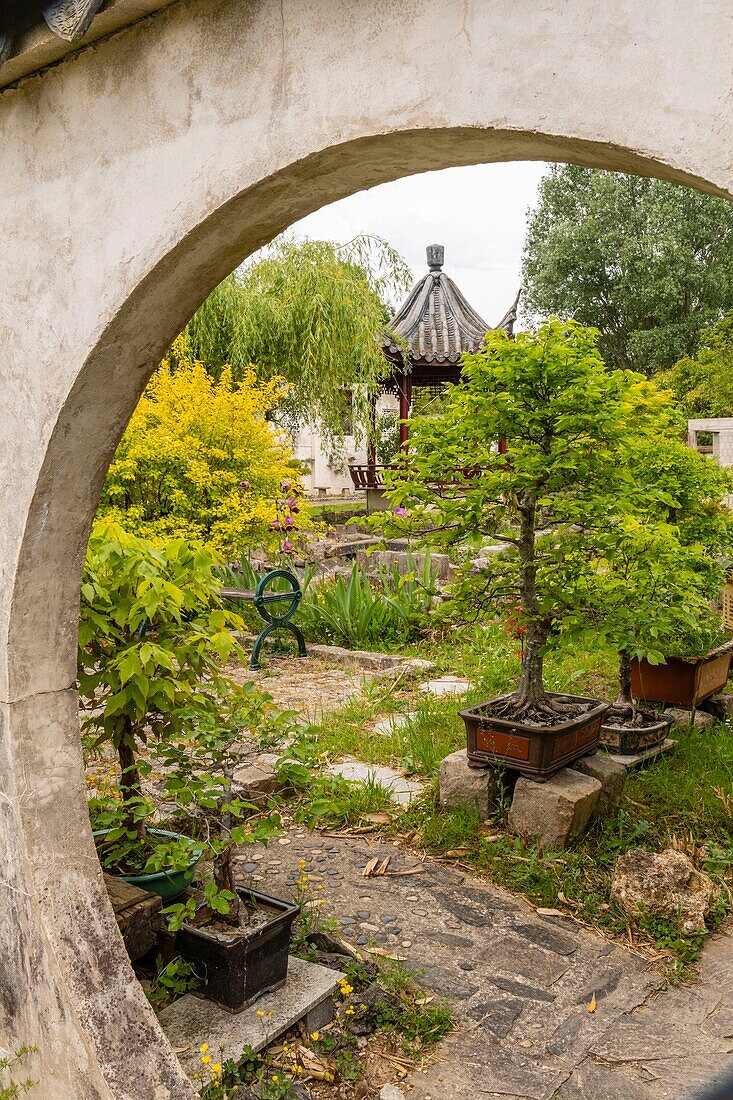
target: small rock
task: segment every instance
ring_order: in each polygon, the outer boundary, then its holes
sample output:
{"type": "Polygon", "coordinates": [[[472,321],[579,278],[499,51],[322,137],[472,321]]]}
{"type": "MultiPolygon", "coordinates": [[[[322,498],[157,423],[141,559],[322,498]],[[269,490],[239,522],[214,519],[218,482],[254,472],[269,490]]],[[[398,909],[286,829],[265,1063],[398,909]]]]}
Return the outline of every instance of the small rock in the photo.
{"type": "Polygon", "coordinates": [[[362,921],[368,921],[370,917],[370,912],[366,911],[357,911],[356,916],[362,921]]]}
{"type": "Polygon", "coordinates": [[[361,935],[356,938],[356,944],[360,946],[366,945],[369,941],[367,935],[361,935]]]}
{"type": "Polygon", "coordinates": [[[257,863],[245,863],[241,869],[243,873],[250,874],[257,870],[257,863]]]}
{"type": "Polygon", "coordinates": [[[348,926],[356,924],[355,918],[350,916],[343,916],[339,918],[340,922],[343,926],[348,926]]]}
{"type": "Polygon", "coordinates": [[[447,807],[466,805],[475,806],[481,821],[487,820],[496,809],[497,795],[496,770],[491,767],[476,769],[469,766],[466,751],[463,749],[451,754],[441,761],[439,774],[440,804],[447,807]]]}
{"type": "Polygon", "coordinates": [[[382,1088],[379,1094],[379,1100],[406,1100],[404,1092],[393,1084],[387,1083],[382,1088]]]}
{"type": "Polygon", "coordinates": [[[641,909],[650,916],[664,917],[675,923],[684,934],[705,931],[705,918],[716,892],[710,877],[695,868],[691,860],[684,853],[671,849],[658,853],[635,849],[620,855],[616,862],[610,895],[629,916],[638,916],[641,909]]]}
{"type": "Polygon", "coordinates": [[[572,836],[584,833],[603,787],[599,780],[566,767],[542,784],[523,777],[517,780],[508,819],[509,831],[526,839],[538,839],[543,849],[559,849],[565,847],[572,836]]]}
{"type": "Polygon", "coordinates": [[[715,725],[716,719],[714,715],[705,711],[698,709],[694,712],[694,717],[692,711],[685,708],[669,708],[665,711],[665,715],[673,717],[675,723],[679,726],[685,728],[692,726],[696,729],[706,729],[715,725]]]}
{"type": "Polygon", "coordinates": [[[380,919],[382,923],[387,924],[397,922],[398,919],[396,915],[390,914],[385,915],[381,915],[380,919]]]}
{"type": "Polygon", "coordinates": [[[465,694],[473,689],[473,684],[467,679],[453,675],[448,675],[419,684],[419,688],[423,693],[440,697],[453,694],[465,694]]]}

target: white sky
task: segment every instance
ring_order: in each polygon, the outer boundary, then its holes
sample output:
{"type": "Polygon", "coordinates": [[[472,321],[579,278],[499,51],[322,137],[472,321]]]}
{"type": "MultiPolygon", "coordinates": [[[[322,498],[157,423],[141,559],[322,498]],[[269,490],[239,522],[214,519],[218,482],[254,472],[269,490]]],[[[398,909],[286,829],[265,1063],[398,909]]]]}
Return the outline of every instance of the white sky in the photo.
{"type": "Polygon", "coordinates": [[[417,280],[426,273],[425,246],[435,242],[445,246],[445,271],[455,280],[471,304],[490,325],[498,322],[512,303],[520,284],[521,257],[529,208],[536,203],[538,183],[547,166],[536,162],[518,162],[456,168],[422,174],[375,187],[330,205],[294,224],[290,232],[312,238],[347,242],[360,233],[375,234],[387,240],[409,263],[417,280]]]}

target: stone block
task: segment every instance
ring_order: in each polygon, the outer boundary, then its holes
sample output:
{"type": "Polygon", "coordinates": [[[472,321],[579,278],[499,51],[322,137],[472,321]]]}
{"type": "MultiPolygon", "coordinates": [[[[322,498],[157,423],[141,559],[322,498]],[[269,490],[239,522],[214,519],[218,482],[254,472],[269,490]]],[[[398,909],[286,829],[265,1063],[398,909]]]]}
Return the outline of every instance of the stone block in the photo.
{"type": "Polygon", "coordinates": [[[600,782],[602,788],[597,801],[594,812],[598,816],[610,816],[616,813],[620,805],[627,771],[625,766],[607,754],[597,753],[573,762],[573,770],[592,777],[600,782]]]}
{"type": "Polygon", "coordinates": [[[696,729],[706,729],[712,727],[716,722],[715,715],[696,708],[694,715],[690,709],[679,707],[674,708],[669,708],[664,712],[668,716],[672,716],[676,725],[685,728],[692,726],[696,729]]]}
{"type": "Polygon", "coordinates": [[[195,1080],[201,1071],[199,1048],[203,1042],[208,1043],[212,1061],[217,1062],[236,1055],[246,1045],[258,1052],[298,1022],[316,1012],[324,1000],[331,1002],[333,993],[344,976],[341,972],[291,956],[288,963],[288,973],[285,985],[274,992],[265,994],[243,1012],[234,1014],[210,1001],[188,994],[162,1010],[158,1020],[167,1038],[177,1052],[185,1072],[195,1080]],[[265,1014],[268,1026],[264,1026],[259,1011],[265,1014]]]}
{"type": "Polygon", "coordinates": [[[496,808],[497,796],[496,772],[494,768],[475,769],[469,766],[465,749],[450,754],[441,762],[439,774],[440,792],[440,804],[446,807],[464,806],[476,806],[481,821],[487,820],[496,808]]]}
{"type": "Polygon", "coordinates": [[[599,779],[567,768],[560,771],[542,784],[522,776],[517,782],[508,818],[509,831],[526,839],[537,839],[544,849],[565,848],[571,837],[583,833],[600,797],[602,785],[599,779]]]}
{"type": "Polygon", "coordinates": [[[725,693],[721,693],[711,697],[702,704],[703,708],[718,720],[724,721],[733,717],[733,695],[725,693]]]}
{"type": "Polygon", "coordinates": [[[406,1100],[404,1092],[396,1086],[390,1083],[386,1083],[382,1088],[379,1094],[379,1100],[406,1100]]]}
{"type": "Polygon", "coordinates": [[[232,791],[235,796],[255,803],[264,800],[278,788],[278,782],[276,772],[273,765],[262,760],[238,768],[233,772],[232,781],[232,791]]]}
{"type": "Polygon", "coordinates": [[[361,549],[357,554],[357,561],[363,566],[372,570],[376,570],[380,568],[395,569],[402,574],[413,572],[420,574],[425,567],[425,560],[429,555],[431,569],[437,580],[443,581],[448,579],[451,569],[451,564],[448,555],[435,553],[428,555],[424,552],[412,552],[404,550],[376,550],[369,553],[361,549]]]}

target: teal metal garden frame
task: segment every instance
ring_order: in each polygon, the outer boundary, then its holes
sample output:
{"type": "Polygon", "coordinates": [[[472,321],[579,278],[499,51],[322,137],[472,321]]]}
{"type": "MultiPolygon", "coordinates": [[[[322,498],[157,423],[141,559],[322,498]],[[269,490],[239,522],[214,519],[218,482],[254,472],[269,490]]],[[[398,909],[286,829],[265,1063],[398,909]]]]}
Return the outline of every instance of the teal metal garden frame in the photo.
{"type": "Polygon", "coordinates": [[[223,599],[237,601],[251,601],[266,625],[255,640],[249,666],[250,670],[255,671],[261,669],[260,654],[266,638],[277,629],[289,630],[297,640],[299,657],[307,657],[305,640],[300,630],[291,620],[298,608],[303,596],[298,578],[290,569],[275,569],[267,572],[259,581],[254,591],[231,588],[222,588],[220,594],[223,599]],[[289,591],[277,591],[267,592],[268,587],[280,578],[290,585],[289,591]],[[282,614],[276,614],[274,608],[280,604],[288,604],[282,614]]]}

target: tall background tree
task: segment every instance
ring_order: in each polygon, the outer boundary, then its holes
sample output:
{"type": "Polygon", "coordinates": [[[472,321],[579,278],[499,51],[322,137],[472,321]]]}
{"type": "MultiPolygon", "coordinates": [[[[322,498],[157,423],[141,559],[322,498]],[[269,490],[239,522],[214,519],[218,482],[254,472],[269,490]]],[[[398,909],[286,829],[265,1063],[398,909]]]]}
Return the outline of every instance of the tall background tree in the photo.
{"type": "Polygon", "coordinates": [[[674,393],[685,415],[689,417],[733,417],[733,311],[729,311],[714,325],[702,332],[697,353],[693,356],[684,356],[668,371],[660,376],[660,383],[670,388],[674,393]]]}
{"type": "Polygon", "coordinates": [[[231,275],[213,292],[190,321],[184,333],[187,357],[202,363],[217,378],[223,364],[230,364],[236,380],[252,365],[260,382],[278,377],[291,384],[281,408],[291,423],[318,423],[326,442],[336,449],[347,419],[365,427],[368,421],[368,401],[389,369],[380,345],[392,307],[412,283],[411,271],[396,251],[378,237],[360,236],[344,246],[331,242],[281,238],[250,263],[231,275]]]}
{"type": "Polygon", "coordinates": [[[697,351],[700,333],[733,306],[733,207],[727,201],[664,182],[568,165],[552,167],[542,181],[538,204],[530,217],[524,253],[525,310],[546,316],[553,314],[596,327],[602,334],[600,348],[609,367],[631,368],[650,375],[697,351]]]}

